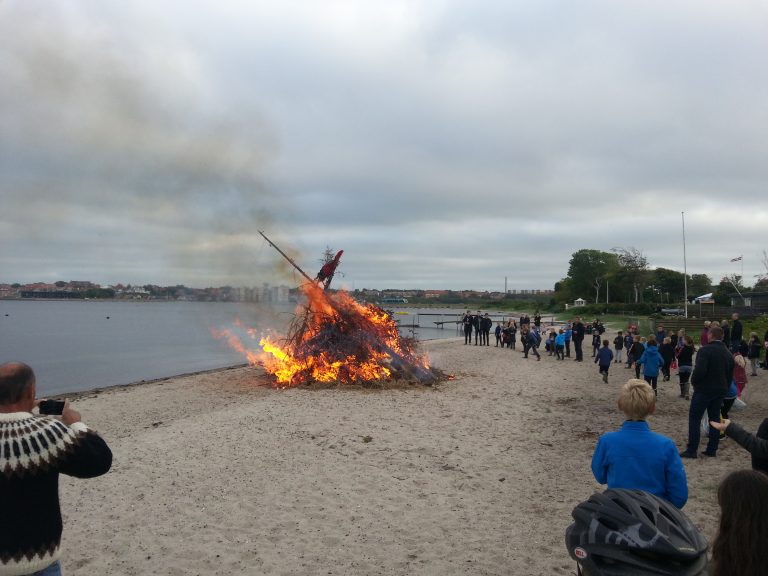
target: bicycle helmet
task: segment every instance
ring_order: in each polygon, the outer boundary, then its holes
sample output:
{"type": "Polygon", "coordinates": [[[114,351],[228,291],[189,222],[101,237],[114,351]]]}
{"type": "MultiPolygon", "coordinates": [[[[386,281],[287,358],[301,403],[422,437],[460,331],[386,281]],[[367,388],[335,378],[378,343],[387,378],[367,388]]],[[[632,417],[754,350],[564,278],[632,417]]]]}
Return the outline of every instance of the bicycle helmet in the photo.
{"type": "Polygon", "coordinates": [[[707,572],[707,542],[685,515],[669,502],[641,490],[609,489],[602,493],[597,493],[574,508],[572,515],[575,521],[566,529],[565,540],[570,556],[578,562],[580,574],[582,569],[590,576],[639,576],[658,575],[681,576],[705,576],[707,572]]]}

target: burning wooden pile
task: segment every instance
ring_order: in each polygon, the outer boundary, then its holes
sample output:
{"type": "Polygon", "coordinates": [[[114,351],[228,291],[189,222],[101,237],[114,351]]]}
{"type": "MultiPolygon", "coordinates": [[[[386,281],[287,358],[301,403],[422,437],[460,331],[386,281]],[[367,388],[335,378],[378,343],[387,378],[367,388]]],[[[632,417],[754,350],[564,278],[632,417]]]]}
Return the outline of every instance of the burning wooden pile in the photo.
{"type": "MultiPolygon", "coordinates": [[[[418,352],[416,340],[401,335],[395,322],[383,309],[371,304],[360,304],[344,291],[332,293],[327,291],[342,253],[337,253],[335,258],[326,262],[316,278],[312,280],[286,255],[262,234],[266,240],[308,280],[300,288],[307,302],[301,304],[285,338],[262,337],[259,342],[264,353],[257,355],[247,354],[250,363],[261,363],[265,370],[274,376],[278,387],[287,387],[315,383],[382,383],[395,380],[431,385],[445,376],[439,371],[430,367],[424,355],[418,352]]],[[[244,347],[230,334],[226,334],[233,346],[245,352],[244,347]]]]}

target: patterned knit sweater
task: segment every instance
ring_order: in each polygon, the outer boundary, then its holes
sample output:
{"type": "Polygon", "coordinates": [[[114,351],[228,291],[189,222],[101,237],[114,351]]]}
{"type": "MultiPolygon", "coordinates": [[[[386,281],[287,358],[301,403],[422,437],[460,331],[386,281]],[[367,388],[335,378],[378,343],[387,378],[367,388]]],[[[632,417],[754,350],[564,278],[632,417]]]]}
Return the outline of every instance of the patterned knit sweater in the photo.
{"type": "Polygon", "coordinates": [[[80,421],[69,426],[52,417],[39,417],[27,412],[12,413],[0,413],[0,576],[14,576],[31,574],[48,566],[59,558],[62,521],[59,503],[58,480],[60,473],[82,478],[94,477],[106,473],[111,466],[112,454],[104,440],[80,421]]]}

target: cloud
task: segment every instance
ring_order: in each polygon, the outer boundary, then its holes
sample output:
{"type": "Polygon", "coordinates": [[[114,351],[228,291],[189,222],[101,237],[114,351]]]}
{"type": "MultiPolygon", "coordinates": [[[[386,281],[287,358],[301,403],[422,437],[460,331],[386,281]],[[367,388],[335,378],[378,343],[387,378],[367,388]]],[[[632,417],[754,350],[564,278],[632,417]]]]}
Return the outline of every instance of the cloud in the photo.
{"type": "Polygon", "coordinates": [[[6,281],[55,278],[54,273],[107,281],[259,284],[280,261],[255,231],[262,227],[311,270],[325,245],[346,249],[343,268],[356,287],[497,288],[508,275],[510,288],[549,288],[566,273],[570,255],[578,249],[636,245],[654,265],[682,270],[681,212],[686,211],[688,272],[721,276],[733,256],[745,253],[745,276],[758,272],[767,213],[759,208],[768,171],[763,160],[768,149],[768,78],[760,59],[768,48],[765,3],[679,2],[669,6],[637,1],[462,2],[312,3],[191,2],[74,4],[54,9],[35,1],[0,3],[0,29],[7,49],[0,54],[0,73],[11,90],[0,91],[0,191],[9,216],[0,216],[0,260],[6,281]]]}

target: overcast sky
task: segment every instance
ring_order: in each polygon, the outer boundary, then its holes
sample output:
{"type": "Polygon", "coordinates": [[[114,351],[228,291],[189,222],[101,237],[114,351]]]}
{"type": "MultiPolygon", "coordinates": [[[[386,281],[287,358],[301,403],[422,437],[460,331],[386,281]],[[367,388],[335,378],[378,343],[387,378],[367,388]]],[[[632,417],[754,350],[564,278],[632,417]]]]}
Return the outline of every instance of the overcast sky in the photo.
{"type": "Polygon", "coordinates": [[[100,283],[212,286],[298,280],[278,265],[279,256],[256,232],[261,228],[313,275],[325,246],[344,250],[342,282],[353,288],[504,289],[549,288],[567,272],[570,255],[580,248],[638,247],[653,265],[683,271],[682,211],[685,216],[688,273],[706,273],[715,281],[742,268],[729,260],[742,255],[747,284],[764,269],[760,259],[768,244],[768,0],[654,0],[234,1],[86,1],[0,0],[0,282],[89,280],[100,283]]]}

